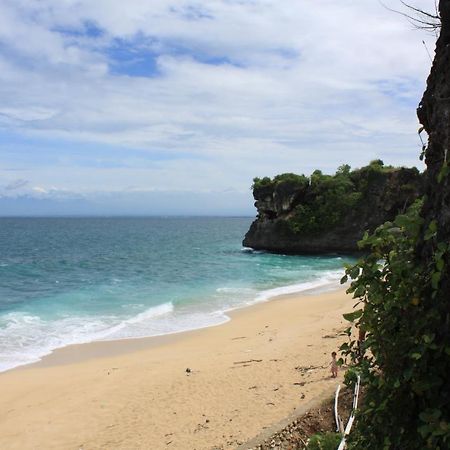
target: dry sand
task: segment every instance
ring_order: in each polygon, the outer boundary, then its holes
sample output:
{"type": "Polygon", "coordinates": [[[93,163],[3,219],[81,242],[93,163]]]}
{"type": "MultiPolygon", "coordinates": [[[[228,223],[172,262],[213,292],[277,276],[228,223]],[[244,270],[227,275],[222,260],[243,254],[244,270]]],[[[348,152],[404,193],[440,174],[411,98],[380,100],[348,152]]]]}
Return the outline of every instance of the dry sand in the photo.
{"type": "Polygon", "coordinates": [[[223,325],[167,337],[99,343],[68,347],[55,352],[40,363],[0,374],[0,449],[19,449],[122,449],[126,450],[143,449],[233,449],[316,398],[333,389],[339,380],[331,379],[329,370],[330,354],[345,338],[339,335],[346,326],[341,314],[351,310],[354,301],[341,290],[317,295],[295,295],[280,297],[269,302],[233,312],[231,321],[223,325]]]}

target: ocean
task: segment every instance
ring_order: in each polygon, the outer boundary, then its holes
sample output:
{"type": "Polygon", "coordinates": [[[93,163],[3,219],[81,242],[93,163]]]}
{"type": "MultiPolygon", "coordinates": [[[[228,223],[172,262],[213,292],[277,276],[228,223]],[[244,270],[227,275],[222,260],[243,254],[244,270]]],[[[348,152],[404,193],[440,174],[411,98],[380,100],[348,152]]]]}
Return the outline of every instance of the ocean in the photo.
{"type": "Polygon", "coordinates": [[[278,295],[316,289],[331,289],[338,286],[346,260],[339,256],[291,256],[252,251],[242,247],[241,241],[251,222],[251,218],[156,218],[0,218],[0,371],[35,362],[54,350],[68,345],[97,341],[156,336],[221,324],[228,320],[227,311],[268,300],[278,295]]]}

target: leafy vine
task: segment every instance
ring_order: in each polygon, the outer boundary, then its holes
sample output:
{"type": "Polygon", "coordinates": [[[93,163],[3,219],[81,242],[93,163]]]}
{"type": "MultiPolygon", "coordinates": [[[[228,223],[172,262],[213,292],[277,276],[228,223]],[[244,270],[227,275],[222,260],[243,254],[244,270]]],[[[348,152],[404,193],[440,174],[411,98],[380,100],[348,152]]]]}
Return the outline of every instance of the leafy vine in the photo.
{"type": "Polygon", "coordinates": [[[450,345],[447,330],[442,328],[442,316],[448,308],[448,300],[439,294],[441,278],[448,264],[450,247],[448,242],[437,242],[438,229],[436,221],[431,221],[426,230],[424,240],[432,240],[434,251],[433,258],[427,264],[417,258],[415,252],[424,222],[419,213],[421,205],[419,200],[405,214],[397,216],[394,222],[388,222],[381,226],[371,235],[366,234],[359,245],[369,253],[354,265],[347,268],[342,283],[352,280],[348,291],[357,299],[356,310],[344,316],[351,324],[347,331],[350,340],[341,347],[342,356],[350,362],[352,371],[359,371],[366,386],[365,405],[359,415],[357,425],[350,439],[350,449],[425,449],[442,450],[450,448],[450,425],[448,421],[450,405],[448,385],[450,345]]]}

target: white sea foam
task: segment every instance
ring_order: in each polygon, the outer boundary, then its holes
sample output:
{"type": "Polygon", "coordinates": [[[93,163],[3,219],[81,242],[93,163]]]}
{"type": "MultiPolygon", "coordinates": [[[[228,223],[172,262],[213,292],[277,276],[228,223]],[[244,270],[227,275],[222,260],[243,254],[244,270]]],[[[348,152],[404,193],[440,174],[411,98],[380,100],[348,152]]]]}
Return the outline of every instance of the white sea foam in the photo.
{"type": "Polygon", "coordinates": [[[44,320],[37,316],[17,312],[8,314],[2,317],[0,329],[0,347],[2,351],[0,357],[0,372],[21,365],[26,364],[40,360],[42,356],[49,354],[53,349],[76,343],[91,342],[90,336],[107,325],[99,321],[76,317],[68,318],[62,318],[58,320],[44,320]]]}
{"type": "Polygon", "coordinates": [[[205,312],[193,312],[169,315],[163,319],[161,318],[150,323],[139,322],[139,324],[132,327],[124,327],[115,331],[102,339],[100,340],[134,339],[145,337],[152,337],[178,333],[205,328],[222,324],[230,320],[223,311],[205,312]]]}
{"type": "Polygon", "coordinates": [[[313,280],[264,290],[257,293],[254,290],[245,288],[220,288],[215,291],[230,295],[234,294],[241,294],[239,295],[233,295],[233,298],[228,298],[229,302],[224,302],[223,307],[219,312],[225,315],[228,312],[255,304],[269,301],[278,296],[287,295],[297,293],[309,293],[314,294],[327,291],[334,290],[339,286],[339,281],[343,275],[343,270],[326,271],[319,277],[313,280]],[[250,297],[249,293],[254,293],[250,297]]]}
{"type": "MultiPolygon", "coordinates": [[[[227,311],[266,301],[281,295],[308,291],[335,288],[343,271],[330,271],[313,280],[295,284],[263,290],[258,293],[254,288],[226,286],[217,288],[215,301],[181,306],[177,308],[170,302],[154,306],[127,318],[114,315],[92,316],[69,316],[43,320],[40,316],[17,312],[0,316],[0,371],[38,361],[44,356],[59,348],[74,344],[79,344],[102,340],[112,340],[156,336],[175,333],[217,325],[228,321],[227,311]]],[[[130,305],[130,314],[139,305],[130,305]]]]}
{"type": "Polygon", "coordinates": [[[262,254],[267,253],[266,251],[262,250],[257,250],[247,247],[242,247],[241,250],[241,252],[245,253],[262,254]]]}
{"type": "Polygon", "coordinates": [[[250,288],[240,287],[220,287],[216,289],[216,292],[220,293],[231,294],[245,294],[252,293],[255,291],[254,290],[250,288]]]}
{"type": "Polygon", "coordinates": [[[314,280],[295,284],[278,287],[262,291],[252,300],[246,304],[248,305],[267,301],[278,296],[310,291],[314,293],[325,290],[334,289],[343,275],[343,273],[340,269],[339,271],[330,271],[326,272],[320,277],[314,280]]]}
{"type": "MultiPolygon", "coordinates": [[[[133,335],[133,329],[137,328],[141,333],[135,337],[149,336],[160,333],[161,327],[156,326],[153,331],[151,325],[152,321],[171,313],[173,309],[173,303],[166,303],[148,309],[128,319],[121,320],[116,316],[88,317],[84,316],[64,317],[47,321],[37,316],[18,312],[6,314],[0,318],[0,372],[14,367],[38,361],[44,356],[59,348],[74,344],[79,344],[111,338],[112,336],[123,337],[129,337],[133,335]],[[143,331],[138,325],[146,323],[143,331]]],[[[167,332],[171,330],[164,327],[167,332]]]]}
{"type": "Polygon", "coordinates": [[[152,307],[128,319],[122,321],[116,325],[100,333],[96,336],[98,340],[105,339],[111,339],[111,336],[120,336],[120,332],[123,330],[137,328],[137,325],[142,324],[146,325],[151,322],[151,320],[161,316],[166,315],[173,312],[174,308],[173,304],[170,302],[152,307]]]}

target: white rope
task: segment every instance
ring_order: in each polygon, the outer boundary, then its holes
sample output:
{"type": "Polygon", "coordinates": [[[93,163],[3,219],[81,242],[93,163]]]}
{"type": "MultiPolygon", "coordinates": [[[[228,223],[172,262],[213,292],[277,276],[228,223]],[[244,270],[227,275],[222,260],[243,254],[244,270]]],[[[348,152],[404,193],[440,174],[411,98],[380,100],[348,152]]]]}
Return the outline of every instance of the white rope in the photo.
{"type": "Polygon", "coordinates": [[[335,403],[334,408],[335,416],[336,428],[336,432],[343,433],[343,424],[338,412],[338,399],[341,387],[338,385],[335,396],[335,403]]]}
{"type": "Polygon", "coordinates": [[[358,374],[357,381],[355,387],[353,399],[353,404],[352,411],[346,426],[345,429],[343,437],[337,450],[344,450],[346,446],[346,436],[350,433],[353,423],[355,419],[355,413],[357,409],[358,405],[359,394],[360,386],[360,377],[358,374]]]}

